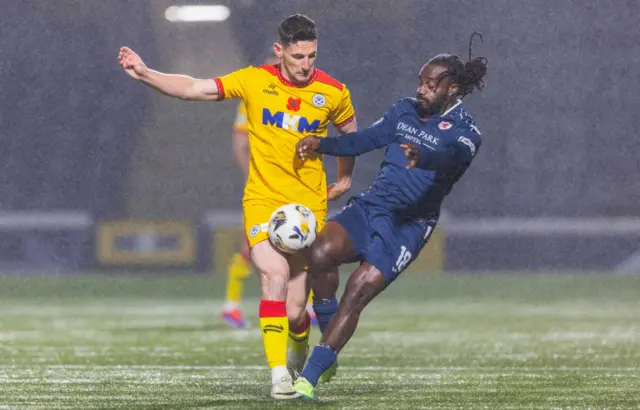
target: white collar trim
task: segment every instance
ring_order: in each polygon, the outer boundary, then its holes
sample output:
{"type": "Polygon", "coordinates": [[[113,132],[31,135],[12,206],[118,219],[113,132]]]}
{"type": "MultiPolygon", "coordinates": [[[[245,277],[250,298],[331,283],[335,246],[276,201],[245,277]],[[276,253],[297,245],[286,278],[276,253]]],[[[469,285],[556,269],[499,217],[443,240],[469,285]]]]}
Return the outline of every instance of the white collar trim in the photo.
{"type": "Polygon", "coordinates": [[[462,100],[458,99],[456,104],[442,114],[440,115],[443,116],[448,115],[449,113],[462,103],[462,100]]]}

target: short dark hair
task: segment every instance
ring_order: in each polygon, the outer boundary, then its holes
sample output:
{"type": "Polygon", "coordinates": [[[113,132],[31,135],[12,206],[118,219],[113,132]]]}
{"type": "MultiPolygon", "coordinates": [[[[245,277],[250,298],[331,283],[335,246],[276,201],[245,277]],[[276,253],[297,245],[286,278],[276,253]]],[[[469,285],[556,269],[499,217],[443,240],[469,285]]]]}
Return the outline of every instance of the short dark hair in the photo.
{"type": "Polygon", "coordinates": [[[484,77],[487,72],[487,66],[488,60],[484,57],[478,57],[472,58],[471,51],[473,37],[477,35],[482,39],[481,33],[472,33],[469,43],[469,60],[465,63],[458,55],[444,54],[439,54],[432,58],[428,63],[447,68],[446,71],[442,74],[440,78],[451,76],[454,84],[458,85],[458,91],[456,95],[462,98],[476,89],[481,90],[485,85],[484,77]]]}
{"type": "Polygon", "coordinates": [[[295,14],[284,19],[278,28],[280,43],[284,46],[295,43],[299,41],[310,41],[317,40],[318,36],[316,25],[314,21],[305,15],[299,14],[295,14]]]}

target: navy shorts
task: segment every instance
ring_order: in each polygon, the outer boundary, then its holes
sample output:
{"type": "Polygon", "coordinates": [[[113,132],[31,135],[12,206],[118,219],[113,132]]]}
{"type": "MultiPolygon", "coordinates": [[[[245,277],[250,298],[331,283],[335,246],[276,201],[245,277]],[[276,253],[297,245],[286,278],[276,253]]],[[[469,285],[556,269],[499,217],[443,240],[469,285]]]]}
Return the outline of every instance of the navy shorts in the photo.
{"type": "Polygon", "coordinates": [[[357,260],[369,262],[383,273],[386,285],[388,285],[397,278],[400,273],[414,261],[423,247],[427,242],[437,223],[437,219],[402,219],[395,217],[386,210],[354,198],[337,214],[328,220],[337,222],[346,229],[350,237],[357,260]]]}

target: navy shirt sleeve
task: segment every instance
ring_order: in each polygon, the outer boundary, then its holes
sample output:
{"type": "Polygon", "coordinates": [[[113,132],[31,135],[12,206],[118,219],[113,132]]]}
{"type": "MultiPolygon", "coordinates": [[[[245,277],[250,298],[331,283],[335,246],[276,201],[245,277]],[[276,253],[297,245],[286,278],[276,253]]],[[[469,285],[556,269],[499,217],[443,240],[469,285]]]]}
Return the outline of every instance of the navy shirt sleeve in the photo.
{"type": "Polygon", "coordinates": [[[383,117],[371,126],[366,129],[336,137],[321,138],[319,147],[317,152],[333,156],[357,156],[388,145],[395,140],[395,126],[396,114],[393,106],[383,117]]]}
{"type": "Polygon", "coordinates": [[[480,145],[480,139],[477,133],[470,132],[458,137],[446,146],[441,149],[431,150],[421,146],[420,149],[420,158],[416,166],[422,169],[446,172],[462,165],[469,164],[475,156],[480,145]]]}

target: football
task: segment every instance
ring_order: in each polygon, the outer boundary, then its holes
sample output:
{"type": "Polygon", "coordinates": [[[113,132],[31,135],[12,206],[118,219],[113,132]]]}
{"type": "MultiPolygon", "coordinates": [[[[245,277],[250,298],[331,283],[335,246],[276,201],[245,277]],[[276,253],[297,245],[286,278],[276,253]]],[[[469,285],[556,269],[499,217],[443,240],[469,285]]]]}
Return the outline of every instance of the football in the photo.
{"type": "Polygon", "coordinates": [[[270,241],[276,248],[285,253],[291,254],[309,246],[314,242],[317,232],[317,221],[312,211],[303,205],[299,204],[287,204],[275,210],[271,216],[269,222],[268,232],[270,241]]]}

